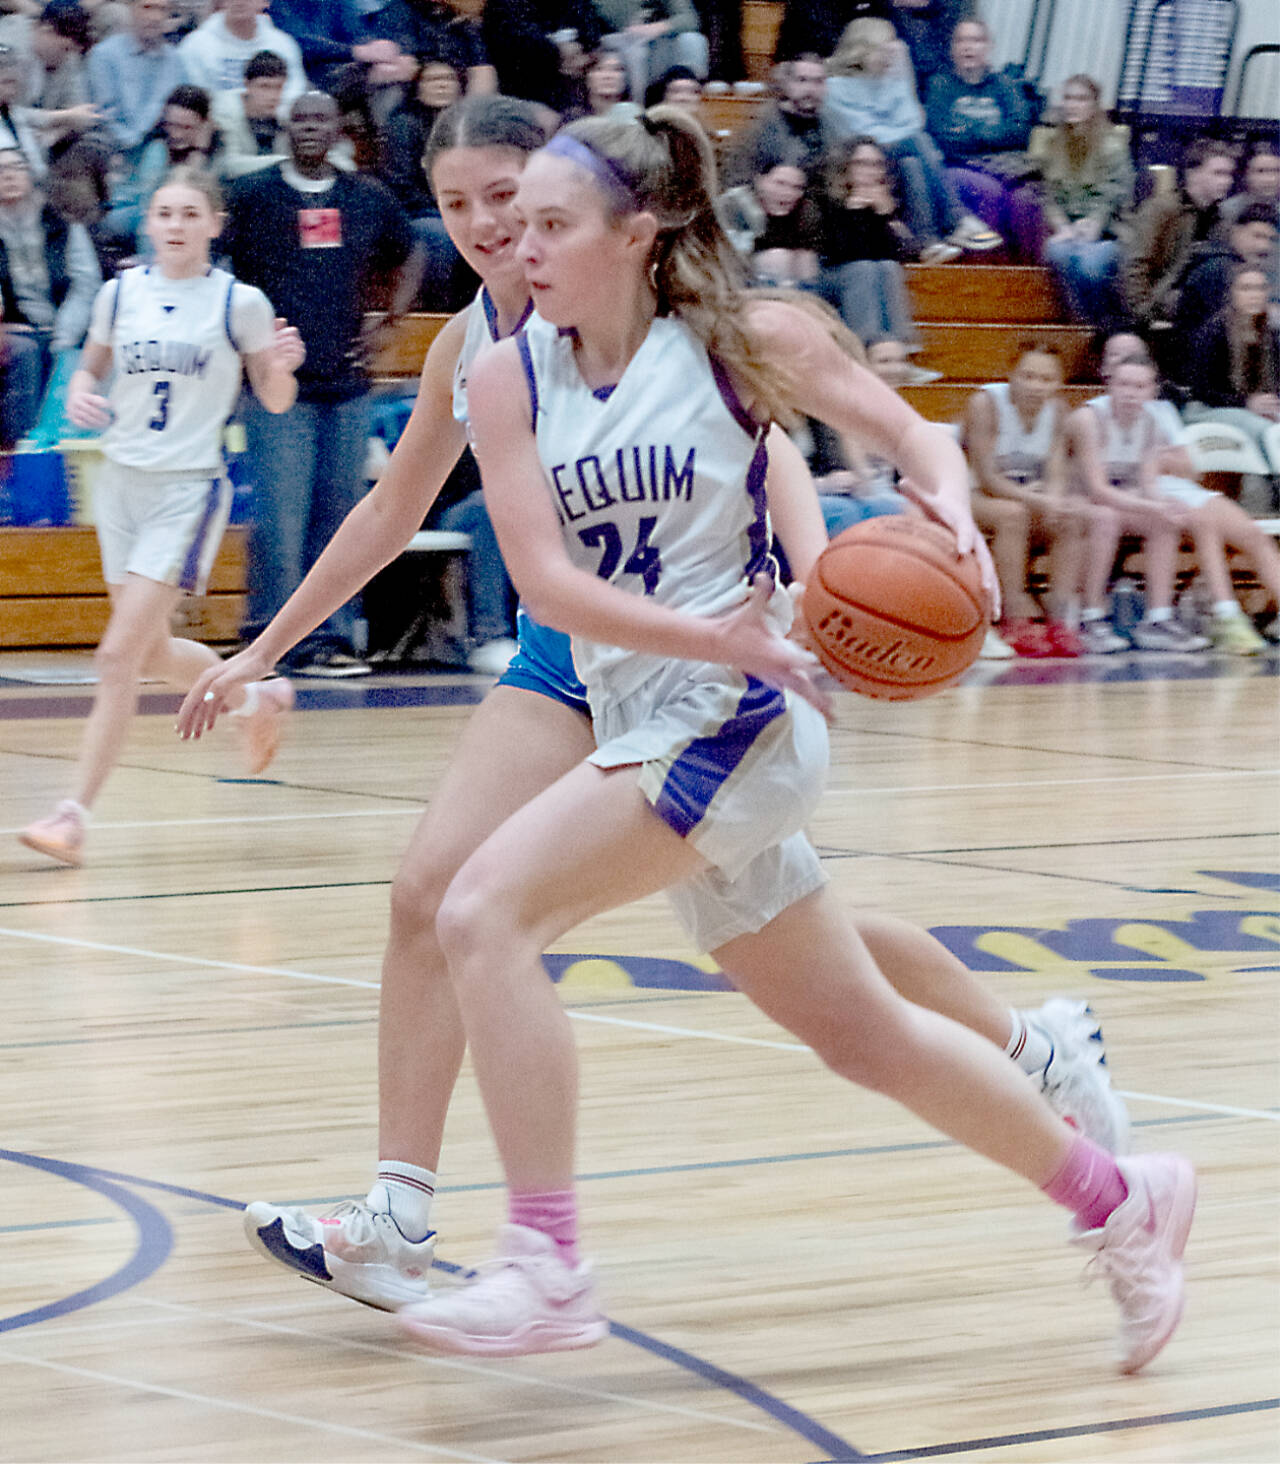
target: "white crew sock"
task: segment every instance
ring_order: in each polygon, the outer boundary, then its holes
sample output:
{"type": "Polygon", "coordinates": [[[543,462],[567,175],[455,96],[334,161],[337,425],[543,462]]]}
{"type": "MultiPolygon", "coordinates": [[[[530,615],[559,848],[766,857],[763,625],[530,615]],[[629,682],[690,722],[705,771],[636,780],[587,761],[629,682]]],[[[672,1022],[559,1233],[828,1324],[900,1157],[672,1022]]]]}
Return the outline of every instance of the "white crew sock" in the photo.
{"type": "Polygon", "coordinates": [[[377,1178],[365,1201],[370,1209],[382,1213],[389,1213],[406,1239],[417,1242],[431,1234],[430,1213],[437,1178],[433,1171],[402,1161],[380,1159],[377,1178]]]}

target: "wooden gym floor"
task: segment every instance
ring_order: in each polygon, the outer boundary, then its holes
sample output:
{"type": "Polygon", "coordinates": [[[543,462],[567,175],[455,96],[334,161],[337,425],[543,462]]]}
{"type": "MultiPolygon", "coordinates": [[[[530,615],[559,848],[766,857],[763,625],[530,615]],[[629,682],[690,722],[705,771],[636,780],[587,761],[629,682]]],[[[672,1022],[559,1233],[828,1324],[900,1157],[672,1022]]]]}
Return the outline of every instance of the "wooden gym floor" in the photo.
{"type": "MultiPolygon", "coordinates": [[[[1255,662],[1135,658],[991,668],[936,702],[888,708],[841,695],[831,785],[812,831],[844,896],[927,924],[1010,1001],[1030,1006],[1057,992],[1087,996],[1104,1020],[1116,1085],[1129,1095],[1139,1148],[1180,1147],[1200,1166],[1201,1204],[1188,1255],[1189,1308],[1182,1332],[1146,1375],[1124,1380],[1111,1370],[1112,1309],[1101,1286],[1083,1291],[1063,1217],[1015,1180],[942,1140],[884,1100],[842,1085],[696,960],[661,900],[646,901],[575,931],[553,962],[582,1047],[581,1201],[615,1336],[595,1351],[493,1363],[434,1360],[402,1344],[389,1318],[295,1280],[248,1251],[236,1212],[254,1197],[321,1205],[364,1192],[375,1151],[376,987],[389,877],[482,682],[463,677],[310,685],[271,778],[240,780],[229,740],[184,747],[172,736],[172,699],[152,696],[103,799],[83,870],[48,868],[10,836],[64,790],[89,690],[7,679],[32,673],[31,658],[0,664],[0,772],[7,792],[0,869],[0,1144],[0,1458],[7,1460],[510,1460],[812,1464],[815,1460],[1262,1461],[1280,1457],[1277,1159],[1280,942],[1280,659],[1255,662]]],[[[443,1263],[483,1259],[500,1214],[498,1171],[472,1082],[464,1073],[451,1119],[436,1215],[443,1263]]]]}

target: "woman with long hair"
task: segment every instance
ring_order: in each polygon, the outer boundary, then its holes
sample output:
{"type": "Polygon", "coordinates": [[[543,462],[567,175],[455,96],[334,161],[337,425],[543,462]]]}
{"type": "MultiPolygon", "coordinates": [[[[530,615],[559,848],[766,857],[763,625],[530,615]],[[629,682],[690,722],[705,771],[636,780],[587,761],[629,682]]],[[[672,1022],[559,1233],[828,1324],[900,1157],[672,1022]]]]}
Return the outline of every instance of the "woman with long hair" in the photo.
{"type": "Polygon", "coordinates": [[[917,95],[910,55],[889,20],[867,16],[850,21],[827,65],[826,111],[841,138],[869,136],[892,159],[901,175],[905,216],[920,245],[922,263],[942,263],[957,257],[961,250],[984,251],[999,247],[1001,238],[974,215],[966,211],[947,177],[941,154],[925,129],[925,116],[917,95]]]}
{"type": "Polygon", "coordinates": [[[1112,124],[1102,106],[1099,84],[1086,74],[1076,74],[1063,83],[1060,121],[1052,128],[1042,151],[1042,209],[1049,233],[1043,254],[1055,271],[1073,317],[1110,331],[1123,313],[1117,282],[1120,246],[1115,235],[1120,219],[1132,203],[1134,179],[1126,135],[1112,124]]]}
{"type": "Polygon", "coordinates": [[[1280,332],[1270,318],[1269,299],[1270,282],[1264,269],[1245,263],[1232,273],[1227,306],[1201,328],[1193,340],[1189,358],[1193,399],[1186,411],[1187,421],[1222,421],[1240,428],[1259,446],[1273,480],[1273,493],[1280,482],[1280,332]]]}
{"type": "MultiPolygon", "coordinates": [[[[276,1264],[366,1304],[390,1310],[426,1296],[434,1238],[430,1217],[446,1112],[463,1057],[465,1034],[436,928],[440,902],[461,865],[506,819],[581,763],[595,748],[585,689],[577,675],[567,637],[520,613],[519,653],[475,712],[409,845],[392,886],[389,935],[382,967],[379,1038],[379,1159],[368,1198],[325,1215],[259,1201],[246,1209],[245,1228],[254,1248],[276,1264]]],[[[188,695],[178,722],[184,736],[201,736],[244,684],[257,678],[405,548],[465,446],[471,375],[482,355],[519,330],[531,310],[530,292],[517,246],[521,228],[514,203],[521,172],[545,138],[533,107],[504,97],[468,98],[441,116],[431,137],[426,161],[451,237],[484,282],[474,303],[439,334],[428,352],[412,417],[381,479],[351,512],[303,583],[254,643],[201,678],[188,695]]],[[[888,975],[917,1005],[948,1013],[1005,1053],[1080,1129],[1118,1153],[1127,1145],[1127,1117],[1105,1074],[1095,1021],[1082,1005],[1057,998],[1035,1013],[1010,1012],[931,936],[903,922],[879,915],[860,918],[858,931],[888,975]]],[[[806,575],[826,541],[811,484],[794,472],[795,453],[780,430],[770,434],[769,508],[797,575],[806,575]]],[[[852,1010],[827,1013],[832,1034],[854,1019],[852,1010]]],[[[749,953],[749,933],[735,947],[749,953]]]]}
{"type": "MultiPolygon", "coordinates": [[[[183,595],[203,594],[229,514],[233,492],[222,459],[222,433],[238,398],[243,374],[267,411],[281,414],[292,405],[304,349],[297,329],[276,318],[264,294],[210,267],[209,249],[223,228],[220,197],[213,179],[187,168],[176,168],[151,196],[144,225],[155,254],[155,265],[131,269],[101,287],[80,365],[68,384],[67,416],[77,427],[106,429],[101,440],[104,466],[95,485],[95,519],[111,607],[110,619],[94,660],[99,682],[82,740],[71,796],[18,836],[25,845],[64,864],[81,864],[90,810],[119,756],[136,709],[140,678],[147,672],[184,691],[221,662],[211,647],[170,634],[170,617],[183,595]],[[106,396],[100,384],[116,368],[106,396]]],[[[256,775],[271,761],[293,694],[289,681],[253,679],[236,688],[229,704],[244,735],[246,765],[256,775]]]]}
{"type": "Polygon", "coordinates": [[[586,119],[563,131],[525,167],[517,193],[524,229],[517,248],[539,313],[515,339],[489,350],[467,379],[470,427],[504,554],[530,612],[569,633],[592,715],[597,749],[497,828],[456,873],[435,920],[482,1098],[509,1183],[509,1213],[496,1261],[469,1284],[403,1309],[408,1333],[436,1350],[496,1356],[591,1346],[607,1334],[589,1267],[578,1254],[574,1172],[577,1087],[573,1031],[538,957],[581,920],[666,888],[694,941],[732,971],[738,988],[845,1077],[894,1097],[947,1134],[1018,1173],[1075,1216],[1074,1237],[1108,1276],[1121,1313],[1122,1368],[1136,1371],[1167,1343],[1181,1314],[1181,1259],[1194,1209],[1194,1171],[1174,1154],[1118,1160],[1072,1130],[974,1033],[899,997],[825,886],[801,829],[821,793],[828,758],[820,695],[783,637],[791,602],[777,585],[761,488],[769,422],[805,413],[858,436],[900,468],[968,552],[979,539],[968,513],[968,471],[958,447],[841,350],[812,306],[749,298],[712,207],[713,163],[706,135],[676,108],[655,108],[635,124],[586,119]]]}

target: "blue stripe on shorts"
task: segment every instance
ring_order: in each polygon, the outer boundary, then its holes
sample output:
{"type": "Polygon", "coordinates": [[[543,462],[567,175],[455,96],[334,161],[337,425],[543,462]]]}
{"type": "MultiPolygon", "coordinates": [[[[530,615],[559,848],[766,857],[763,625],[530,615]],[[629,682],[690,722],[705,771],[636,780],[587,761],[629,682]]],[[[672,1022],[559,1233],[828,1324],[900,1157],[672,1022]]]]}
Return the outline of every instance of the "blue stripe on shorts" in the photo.
{"type": "Polygon", "coordinates": [[[746,689],[733,714],[711,735],[697,738],[688,745],[671,766],[658,797],[653,802],[654,811],[681,837],[688,837],[705,816],[714,798],[772,722],[787,712],[785,694],[749,676],[746,689]]]}
{"type": "Polygon", "coordinates": [[[210,485],[200,521],[187,553],[179,576],[178,587],[188,593],[193,592],[198,584],[202,556],[207,543],[210,527],[220,503],[222,482],[220,478],[210,479],[210,485]]]}
{"type": "Polygon", "coordinates": [[[520,609],[517,620],[518,651],[496,684],[532,691],[547,697],[589,717],[590,713],[585,688],[578,678],[573,664],[570,636],[540,624],[520,609]]]}

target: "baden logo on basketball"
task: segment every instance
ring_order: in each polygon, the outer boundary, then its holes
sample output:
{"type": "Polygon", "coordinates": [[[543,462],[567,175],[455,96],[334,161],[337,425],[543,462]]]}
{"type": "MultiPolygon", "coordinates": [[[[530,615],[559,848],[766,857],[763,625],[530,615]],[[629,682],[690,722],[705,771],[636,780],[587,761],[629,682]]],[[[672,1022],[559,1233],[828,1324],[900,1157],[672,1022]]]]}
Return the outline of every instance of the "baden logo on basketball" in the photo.
{"type": "Polygon", "coordinates": [[[897,639],[887,644],[862,637],[848,615],[841,611],[831,610],[824,617],[816,629],[828,646],[840,648],[846,660],[856,660],[885,669],[891,668],[926,674],[937,664],[937,656],[909,651],[905,640],[897,639]]]}

